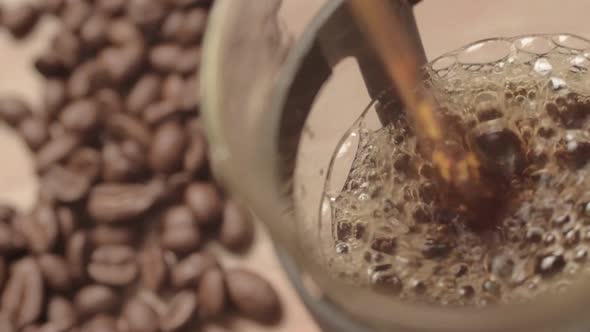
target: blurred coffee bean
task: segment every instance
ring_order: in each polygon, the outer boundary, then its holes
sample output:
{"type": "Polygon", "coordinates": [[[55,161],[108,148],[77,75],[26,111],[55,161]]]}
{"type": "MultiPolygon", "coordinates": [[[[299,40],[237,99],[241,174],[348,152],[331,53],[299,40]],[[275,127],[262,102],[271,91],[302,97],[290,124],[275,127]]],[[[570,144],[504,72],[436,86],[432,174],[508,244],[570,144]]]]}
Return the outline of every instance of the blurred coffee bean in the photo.
{"type": "Polygon", "coordinates": [[[168,209],[164,215],[162,222],[162,236],[161,241],[163,246],[167,249],[180,253],[188,253],[197,249],[201,243],[201,235],[194,217],[190,209],[182,204],[168,209]]]}
{"type": "Polygon", "coordinates": [[[133,249],[131,247],[122,245],[109,245],[100,247],[93,252],[91,256],[91,261],[88,267],[88,274],[98,283],[114,286],[122,286],[130,284],[136,278],[138,270],[133,249]]]}
{"type": "Polygon", "coordinates": [[[98,60],[108,75],[111,81],[117,84],[121,84],[129,81],[137,75],[143,65],[144,57],[144,50],[142,44],[134,44],[118,48],[109,48],[103,49],[99,55],[98,60]]]}
{"type": "Polygon", "coordinates": [[[44,144],[49,138],[49,134],[47,124],[45,120],[40,117],[35,116],[25,118],[21,121],[18,127],[19,132],[21,136],[32,150],[36,150],[44,144]]]}
{"type": "Polygon", "coordinates": [[[243,269],[231,269],[226,272],[226,281],[229,297],[232,302],[241,313],[250,318],[262,322],[271,323],[277,320],[281,314],[281,305],[277,293],[269,283],[258,275],[243,269]]]}
{"type": "Polygon", "coordinates": [[[102,167],[102,162],[100,154],[94,149],[86,147],[75,149],[69,157],[67,161],[67,169],[88,179],[88,181],[92,182],[100,175],[102,167]]]}
{"type": "Polygon", "coordinates": [[[141,26],[154,25],[164,18],[167,9],[165,1],[137,0],[127,0],[127,12],[131,20],[137,24],[141,26]]]}
{"type": "Polygon", "coordinates": [[[221,195],[217,188],[212,184],[195,182],[188,187],[185,192],[185,203],[190,207],[198,222],[205,225],[218,222],[220,218],[222,210],[222,204],[223,204],[221,195]]]}
{"type": "Polygon", "coordinates": [[[72,0],[66,0],[66,5],[62,11],[60,19],[64,26],[70,30],[75,32],[79,31],[83,23],[87,21],[91,14],[92,9],[91,5],[84,1],[72,0]]]}
{"type": "Polygon", "coordinates": [[[114,137],[133,140],[148,148],[152,140],[151,133],[148,127],[136,118],[132,116],[120,113],[115,113],[106,119],[106,128],[114,137]]]}
{"type": "Polygon", "coordinates": [[[76,311],[82,316],[88,317],[103,313],[113,312],[119,304],[120,299],[118,294],[112,289],[106,286],[100,285],[89,285],[80,289],[74,296],[74,303],[76,311]]]}
{"type": "Polygon", "coordinates": [[[114,143],[107,143],[103,146],[102,155],[102,161],[103,167],[102,172],[102,176],[105,181],[112,182],[126,182],[136,170],[134,170],[132,162],[124,156],[123,152],[120,146],[114,143]]]}
{"type": "Polygon", "coordinates": [[[192,291],[181,291],[174,296],[169,303],[167,309],[160,322],[160,327],[163,332],[174,332],[179,331],[189,323],[196,311],[198,302],[195,293],[192,291]]]}
{"type": "Polygon", "coordinates": [[[91,184],[89,178],[81,174],[72,171],[66,168],[56,165],[49,168],[43,177],[41,185],[53,195],[58,200],[62,202],[69,203],[78,201],[87,195],[91,184]]]}
{"type": "Polygon", "coordinates": [[[82,330],[84,332],[119,332],[117,325],[117,320],[113,316],[105,314],[100,314],[95,316],[90,319],[83,325],[82,330]]]}
{"type": "Polygon", "coordinates": [[[80,143],[79,137],[69,134],[65,134],[49,141],[40,148],[36,156],[37,169],[42,172],[55,163],[65,159],[80,143]]]}
{"type": "Polygon", "coordinates": [[[223,272],[218,268],[214,267],[207,270],[202,277],[199,286],[198,294],[199,312],[199,317],[206,319],[212,319],[220,316],[224,311],[226,304],[226,297],[225,282],[223,272]]]}
{"type": "Polygon", "coordinates": [[[98,118],[99,114],[98,105],[92,100],[83,99],[74,102],[65,107],[60,115],[60,121],[66,130],[85,132],[94,128],[98,123],[98,118]]]}
{"type": "Polygon", "coordinates": [[[161,80],[157,75],[151,74],[146,74],[138,80],[128,95],[126,101],[126,105],[127,111],[133,114],[140,114],[152,103],[160,98],[161,80]]]}
{"type": "Polygon", "coordinates": [[[121,245],[127,245],[135,243],[136,234],[137,230],[131,227],[125,227],[113,225],[96,225],[91,232],[91,239],[94,246],[98,247],[102,246],[121,245]]]}
{"type": "Polygon", "coordinates": [[[177,60],[180,56],[183,50],[177,45],[173,44],[161,44],[153,47],[149,52],[149,60],[151,65],[157,70],[165,73],[172,72],[175,68],[177,60]]]}
{"type": "Polygon", "coordinates": [[[62,292],[69,290],[72,286],[71,279],[69,274],[67,262],[60,256],[52,254],[43,254],[38,257],[38,263],[46,283],[51,289],[62,292]]]}
{"type": "Polygon", "coordinates": [[[15,38],[22,38],[29,34],[33,29],[35,27],[40,16],[39,8],[28,2],[19,2],[17,3],[13,3],[9,6],[5,6],[2,18],[2,22],[4,26],[15,38]]]}
{"type": "Polygon", "coordinates": [[[16,229],[12,227],[12,225],[0,223],[0,254],[5,255],[19,251],[23,251],[26,247],[27,243],[25,238],[20,229],[16,229]]]}
{"type": "Polygon", "coordinates": [[[122,222],[132,220],[140,216],[149,210],[161,196],[163,188],[158,183],[138,184],[108,184],[104,183],[93,187],[90,193],[88,201],[87,208],[89,215],[98,222],[111,223],[122,222]]]}
{"type": "Polygon", "coordinates": [[[185,12],[181,10],[176,10],[169,13],[165,19],[162,25],[161,30],[161,34],[164,39],[170,41],[178,41],[178,37],[180,34],[180,32],[183,27],[186,16],[185,12]]]}
{"type": "Polygon", "coordinates": [[[150,125],[157,125],[173,116],[179,112],[179,107],[175,104],[177,103],[167,100],[157,102],[153,103],[146,107],[142,115],[143,121],[150,125]]]}
{"type": "Polygon", "coordinates": [[[56,114],[66,102],[67,98],[66,86],[64,82],[58,79],[48,79],[45,83],[43,91],[43,103],[45,110],[50,118],[53,118],[56,114]]]}
{"type": "Polygon", "coordinates": [[[43,282],[41,272],[37,264],[33,258],[27,257],[13,264],[10,273],[10,277],[2,293],[1,304],[2,312],[9,317],[18,327],[22,327],[35,321],[42,315],[44,296],[43,282]]]}
{"type": "Polygon", "coordinates": [[[141,43],[143,40],[143,36],[141,32],[137,26],[130,21],[123,18],[115,20],[109,25],[107,33],[107,37],[110,43],[121,46],[123,45],[127,45],[131,43],[141,43]]]}
{"type": "Polygon", "coordinates": [[[162,99],[171,101],[175,102],[179,101],[184,91],[184,80],[180,75],[176,74],[172,74],[167,76],[164,80],[162,84],[162,99]]]}
{"type": "Polygon", "coordinates": [[[197,71],[199,66],[201,62],[201,54],[202,52],[200,47],[191,47],[183,50],[176,64],[176,71],[184,75],[188,75],[197,71]]]}
{"type": "Polygon", "coordinates": [[[223,213],[223,218],[219,232],[219,241],[227,248],[231,250],[238,251],[248,247],[252,243],[254,234],[254,227],[248,211],[242,208],[236,203],[232,201],[226,201],[223,213]]]}
{"type": "Polygon", "coordinates": [[[180,31],[178,38],[179,42],[186,44],[191,44],[198,43],[201,39],[204,33],[207,22],[207,11],[202,8],[193,8],[187,13],[185,18],[184,23],[180,31]]]}
{"type": "Polygon", "coordinates": [[[126,0],[96,0],[95,3],[95,8],[99,11],[112,16],[120,14],[124,11],[126,0]]]}
{"type": "MultiPolygon", "coordinates": [[[[75,69],[70,76],[67,82],[67,88],[68,96],[72,99],[79,99],[87,97],[94,91],[108,84],[109,78],[108,74],[104,68],[100,67],[100,63],[94,60],[90,60],[82,64],[75,69]]],[[[90,101],[84,101],[88,103],[90,101]]]]}
{"type": "Polygon", "coordinates": [[[49,301],[47,305],[47,317],[48,321],[53,323],[60,329],[66,331],[76,325],[77,321],[77,314],[73,304],[72,305],[71,301],[61,296],[53,296],[49,301]]]}
{"type": "Polygon", "coordinates": [[[44,0],[43,3],[42,10],[45,12],[55,15],[59,14],[60,12],[63,8],[65,4],[65,0],[44,0]]]}
{"type": "Polygon", "coordinates": [[[197,78],[194,77],[187,80],[185,84],[185,90],[181,102],[181,109],[186,112],[192,112],[194,113],[199,111],[200,97],[200,89],[199,82],[197,78]]]}
{"type": "Polygon", "coordinates": [[[94,95],[97,102],[101,111],[101,115],[105,117],[113,114],[120,113],[124,111],[123,103],[121,97],[118,93],[111,89],[102,89],[94,94],[94,95]]]}
{"type": "Polygon", "coordinates": [[[23,120],[32,116],[32,112],[29,105],[21,99],[16,97],[11,97],[5,96],[0,98],[0,119],[8,124],[12,126],[16,126],[23,120]]]}
{"type": "Polygon", "coordinates": [[[168,268],[165,259],[163,250],[158,245],[150,245],[143,249],[139,256],[139,260],[141,276],[141,282],[144,287],[153,291],[159,290],[165,282],[168,276],[168,268]]]}
{"type": "Polygon", "coordinates": [[[122,317],[126,322],[129,332],[155,332],[159,331],[159,321],[156,313],[149,305],[139,298],[133,298],[125,304],[122,313],[122,317]]]}
{"type": "Polygon", "coordinates": [[[16,211],[14,207],[11,206],[6,204],[0,203],[0,223],[8,223],[12,222],[12,221],[16,215],[16,211]]]}
{"type": "Polygon", "coordinates": [[[200,279],[207,269],[217,266],[217,261],[213,255],[207,252],[198,252],[190,255],[179,262],[173,268],[171,272],[171,282],[174,287],[178,289],[186,287],[197,287],[200,279]]]}
{"type": "Polygon", "coordinates": [[[68,240],[65,253],[68,264],[68,269],[71,277],[78,281],[80,281],[84,279],[86,275],[86,266],[89,258],[90,246],[90,241],[87,234],[83,231],[77,231],[68,240]]]}
{"type": "MultiPolygon", "coordinates": [[[[80,41],[72,30],[64,29],[60,29],[52,41],[51,51],[55,53],[56,60],[53,60],[58,67],[61,67],[66,70],[72,70],[79,62],[81,58],[81,48],[80,41]]],[[[58,68],[54,69],[59,72],[58,68]]]]}
{"type": "Polygon", "coordinates": [[[54,207],[47,204],[40,204],[28,215],[24,216],[18,221],[18,226],[26,240],[31,251],[38,253],[43,253],[52,249],[56,242],[59,232],[59,227],[56,214],[55,216],[54,207]]]}
{"type": "Polygon", "coordinates": [[[69,239],[76,229],[77,225],[76,217],[75,217],[73,212],[71,208],[65,206],[61,206],[56,208],[56,215],[58,222],[59,228],[59,232],[63,240],[64,239],[69,239]]]}
{"type": "Polygon", "coordinates": [[[106,43],[107,39],[107,31],[109,28],[110,23],[106,16],[99,14],[94,14],[87,20],[83,24],[80,31],[80,37],[83,43],[86,48],[95,49],[102,47],[106,43]]]}
{"type": "Polygon", "coordinates": [[[152,171],[165,173],[174,171],[180,168],[187,144],[187,138],[182,128],[178,122],[174,121],[169,121],[159,126],[155,132],[149,154],[149,160],[152,171]]]}
{"type": "Polygon", "coordinates": [[[205,138],[203,134],[199,133],[188,133],[191,137],[189,145],[187,150],[184,156],[184,170],[192,174],[196,174],[203,170],[207,163],[207,143],[205,138]]]}
{"type": "Polygon", "coordinates": [[[55,79],[60,78],[67,75],[69,69],[62,58],[58,51],[54,49],[49,49],[44,51],[38,55],[34,62],[34,66],[38,73],[47,78],[51,78],[55,79]]]}

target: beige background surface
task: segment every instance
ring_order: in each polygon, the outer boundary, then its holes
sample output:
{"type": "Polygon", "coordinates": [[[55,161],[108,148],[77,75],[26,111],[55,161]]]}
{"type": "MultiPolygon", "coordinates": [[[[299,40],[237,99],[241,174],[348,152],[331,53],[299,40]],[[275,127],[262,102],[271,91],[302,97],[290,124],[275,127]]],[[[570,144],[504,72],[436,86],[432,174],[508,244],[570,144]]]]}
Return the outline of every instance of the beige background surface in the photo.
{"type": "MultiPolygon", "coordinates": [[[[499,35],[512,35],[534,32],[573,32],[590,38],[590,26],[587,22],[590,11],[590,1],[580,0],[493,0],[426,0],[417,7],[416,13],[426,50],[430,58],[474,40],[499,35]]],[[[261,230],[255,246],[245,257],[237,257],[225,254],[227,265],[244,265],[259,271],[273,283],[281,293],[285,309],[285,318],[279,326],[263,327],[251,322],[238,319],[229,322],[223,326],[210,326],[208,331],[282,331],[287,332],[318,331],[288,284],[275,258],[269,241],[261,230]]],[[[40,102],[40,79],[31,69],[32,56],[44,47],[52,30],[50,22],[44,22],[31,38],[23,43],[15,43],[3,33],[0,34],[0,94],[12,93],[27,97],[35,106],[40,102]]],[[[36,190],[36,182],[29,155],[22,142],[16,138],[10,130],[0,127],[0,201],[13,203],[24,209],[32,206],[36,190]]],[[[305,25],[325,0],[286,0],[281,14],[293,36],[300,34],[305,25]]],[[[322,106],[338,108],[338,101],[342,104],[348,103],[336,89],[331,92],[332,97],[322,106]]],[[[353,79],[343,85],[346,91],[359,91],[358,95],[363,96],[361,81],[353,79]]],[[[352,99],[357,98],[354,93],[345,93],[352,99]]],[[[343,69],[354,71],[354,65],[343,69]]]]}

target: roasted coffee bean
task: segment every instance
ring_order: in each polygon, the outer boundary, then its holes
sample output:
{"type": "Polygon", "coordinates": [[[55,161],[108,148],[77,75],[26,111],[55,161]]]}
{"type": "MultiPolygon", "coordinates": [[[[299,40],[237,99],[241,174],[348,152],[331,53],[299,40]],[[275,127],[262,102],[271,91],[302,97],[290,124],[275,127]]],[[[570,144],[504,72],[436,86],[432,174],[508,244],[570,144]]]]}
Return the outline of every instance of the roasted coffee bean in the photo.
{"type": "Polygon", "coordinates": [[[95,8],[100,11],[104,13],[112,16],[120,14],[124,11],[126,0],[96,0],[95,3],[95,8]]]}
{"type": "Polygon", "coordinates": [[[547,255],[541,256],[537,258],[536,272],[540,274],[541,276],[546,277],[550,277],[561,271],[566,266],[566,261],[563,255],[557,255],[549,254],[547,255]]]}
{"type": "Polygon", "coordinates": [[[178,37],[180,36],[181,29],[183,29],[184,23],[186,16],[185,12],[181,10],[175,10],[167,15],[162,25],[161,32],[162,37],[167,40],[172,41],[178,41],[178,37]]]}
{"type": "Polygon", "coordinates": [[[61,17],[60,18],[65,27],[74,32],[79,31],[83,23],[87,21],[91,14],[92,8],[87,2],[83,1],[69,0],[61,13],[61,17]]]}
{"type": "Polygon", "coordinates": [[[64,134],[51,140],[40,148],[36,156],[37,170],[43,171],[53,164],[62,160],[72,153],[76,147],[80,144],[80,140],[77,136],[69,134],[64,134]]]}
{"type": "Polygon", "coordinates": [[[60,54],[54,49],[48,49],[38,55],[34,62],[34,66],[38,73],[47,78],[51,78],[56,79],[61,78],[67,75],[69,69],[64,62],[60,54]]]}
{"type": "Polygon", "coordinates": [[[227,201],[225,204],[223,214],[223,218],[219,232],[219,239],[220,243],[230,250],[240,250],[248,247],[252,243],[254,234],[254,227],[248,211],[245,210],[236,203],[232,201],[227,201]]]}
{"type": "Polygon", "coordinates": [[[55,209],[55,214],[57,217],[57,222],[59,226],[59,233],[63,239],[69,239],[72,235],[76,229],[77,225],[77,221],[73,211],[69,207],[65,206],[61,206],[55,209]]]}
{"type": "Polygon", "coordinates": [[[64,69],[56,68],[57,69],[68,71],[74,69],[81,59],[81,48],[80,41],[72,30],[65,29],[61,29],[57,35],[53,38],[51,51],[55,53],[56,60],[55,61],[57,66],[61,67],[64,69]]]}
{"type": "Polygon", "coordinates": [[[103,146],[102,155],[102,165],[103,163],[102,175],[103,179],[108,182],[126,182],[133,174],[137,174],[138,170],[134,168],[132,161],[125,157],[120,146],[114,143],[107,143],[103,146]]]}
{"type": "Polygon", "coordinates": [[[19,220],[18,225],[19,228],[26,240],[30,250],[36,253],[43,253],[52,249],[56,242],[59,232],[59,227],[54,207],[47,204],[39,204],[31,214],[24,216],[19,220]]]}
{"type": "Polygon", "coordinates": [[[135,258],[135,253],[131,247],[122,245],[110,245],[100,247],[93,252],[91,258],[91,262],[88,267],[88,274],[96,281],[102,284],[117,286],[127,285],[134,281],[137,275],[138,270],[135,258]]]}
{"type": "Polygon", "coordinates": [[[192,210],[198,222],[202,224],[210,224],[218,221],[222,210],[222,197],[218,190],[214,185],[207,183],[201,183],[195,182],[188,187],[185,192],[185,202],[192,210]]]}
{"type": "Polygon", "coordinates": [[[199,285],[198,295],[199,311],[199,316],[205,319],[210,319],[218,317],[223,313],[226,305],[226,297],[225,282],[223,273],[220,269],[215,267],[207,270],[203,275],[199,285]]]}
{"type": "Polygon", "coordinates": [[[149,154],[149,161],[151,169],[156,172],[167,173],[172,172],[180,168],[187,145],[187,138],[182,128],[178,122],[174,121],[169,121],[162,124],[156,129],[149,154]]]}
{"type": "Polygon", "coordinates": [[[83,231],[78,231],[69,238],[66,249],[66,257],[68,264],[68,269],[71,277],[78,281],[83,280],[86,275],[86,266],[88,259],[90,248],[90,242],[87,234],[83,231]]]}
{"type": "Polygon", "coordinates": [[[137,26],[130,21],[122,18],[123,19],[118,19],[112,22],[111,23],[108,28],[107,35],[109,42],[115,45],[120,45],[118,46],[127,45],[133,43],[143,43],[143,36],[141,32],[137,26]]]}
{"type": "Polygon", "coordinates": [[[98,60],[107,73],[111,81],[117,84],[121,84],[129,81],[137,75],[143,65],[144,59],[144,48],[143,44],[133,44],[118,48],[109,48],[103,49],[99,55],[98,60]]]}
{"type": "Polygon", "coordinates": [[[67,161],[67,168],[73,172],[86,178],[91,182],[94,182],[101,173],[102,165],[101,155],[94,149],[86,147],[75,149],[69,157],[67,161]]]}
{"type": "Polygon", "coordinates": [[[102,89],[94,94],[96,102],[99,104],[99,108],[101,111],[101,115],[105,116],[110,114],[123,113],[124,109],[123,103],[121,97],[118,93],[111,89],[102,89]]]}
{"type": "Polygon", "coordinates": [[[92,15],[86,22],[83,23],[80,32],[80,37],[83,43],[86,48],[95,49],[102,47],[106,43],[107,39],[107,31],[109,28],[109,21],[105,15],[99,14],[92,15]]]}
{"type": "Polygon", "coordinates": [[[84,332],[119,332],[117,324],[117,320],[113,317],[109,315],[104,314],[100,314],[93,317],[88,321],[84,325],[82,328],[84,332]]]}
{"type": "Polygon", "coordinates": [[[172,74],[167,76],[164,80],[162,84],[162,97],[163,99],[175,102],[179,101],[184,91],[184,80],[180,75],[176,74],[172,74]]]}
{"type": "Polygon", "coordinates": [[[83,99],[74,102],[65,107],[60,115],[60,121],[66,130],[85,132],[92,129],[98,124],[99,118],[98,104],[91,100],[83,99]]]}
{"type": "Polygon", "coordinates": [[[182,98],[181,103],[181,109],[186,112],[198,112],[199,108],[200,101],[199,82],[197,78],[190,78],[185,83],[185,91],[182,98]]]}
{"type": "Polygon", "coordinates": [[[156,203],[163,193],[163,189],[161,184],[156,182],[145,184],[100,184],[92,188],[88,200],[87,209],[90,216],[99,222],[110,223],[122,222],[132,220],[140,216],[146,212],[156,203]]]}
{"type": "Polygon", "coordinates": [[[137,24],[141,26],[151,25],[155,25],[163,19],[165,15],[167,10],[165,1],[136,0],[129,0],[127,3],[127,12],[131,20],[137,24]]]}
{"type": "Polygon", "coordinates": [[[153,291],[159,290],[163,285],[167,279],[168,275],[168,267],[165,259],[163,250],[158,246],[154,245],[150,245],[142,250],[139,257],[139,261],[141,273],[141,282],[144,287],[153,291]]]}
{"type": "Polygon", "coordinates": [[[178,45],[172,44],[163,44],[153,47],[149,52],[149,60],[151,65],[157,70],[165,73],[174,71],[176,66],[176,62],[182,53],[182,49],[178,45]]]}
{"type": "Polygon", "coordinates": [[[179,331],[189,323],[197,309],[197,298],[193,291],[181,291],[174,296],[169,303],[165,313],[161,319],[160,326],[163,332],[172,332],[179,331]]]}
{"type": "Polygon", "coordinates": [[[10,278],[7,283],[2,294],[1,303],[2,312],[6,315],[19,327],[23,327],[37,320],[42,315],[44,296],[43,282],[40,269],[34,259],[27,257],[13,264],[10,273],[10,278]]]}
{"type": "Polygon", "coordinates": [[[119,303],[119,297],[115,291],[107,286],[97,285],[88,285],[79,290],[74,297],[74,303],[76,310],[81,316],[88,317],[99,314],[111,312],[115,310],[119,303]]]}
{"type": "Polygon", "coordinates": [[[2,97],[0,100],[0,119],[4,121],[8,124],[12,126],[16,126],[23,120],[32,116],[32,111],[28,104],[23,101],[22,99],[14,97],[2,97]]]}
{"type": "Polygon", "coordinates": [[[226,281],[229,297],[238,310],[247,317],[264,322],[272,322],[278,319],[281,314],[281,304],[276,292],[268,282],[256,274],[244,269],[231,269],[226,272],[226,281]]]}
{"type": "Polygon", "coordinates": [[[171,283],[175,288],[194,287],[198,285],[199,281],[207,269],[217,266],[217,262],[214,256],[207,252],[198,252],[190,255],[182,260],[175,266],[173,268],[171,272],[171,283]]]}
{"type": "Polygon", "coordinates": [[[179,113],[180,110],[176,103],[168,100],[164,100],[154,103],[153,103],[146,107],[143,112],[142,117],[145,122],[150,125],[157,125],[171,117],[179,113]]]}
{"type": "Polygon", "coordinates": [[[135,117],[119,113],[111,115],[106,121],[107,130],[114,136],[118,138],[132,140],[138,142],[144,147],[148,147],[152,141],[151,134],[149,128],[135,117]]]}
{"type": "Polygon", "coordinates": [[[130,227],[124,227],[113,225],[96,225],[92,230],[91,235],[92,243],[97,247],[102,246],[121,245],[125,245],[134,243],[136,236],[135,232],[138,231],[134,228],[130,227]]]}
{"type": "Polygon", "coordinates": [[[52,289],[58,291],[66,291],[72,287],[71,279],[69,274],[67,262],[60,256],[52,254],[43,254],[38,257],[38,262],[39,266],[47,285],[52,289]]]}
{"type": "Polygon", "coordinates": [[[127,111],[133,114],[139,114],[145,110],[149,105],[156,101],[160,97],[161,83],[159,76],[152,74],[146,74],[138,80],[128,95],[126,101],[126,105],[127,111]]]}
{"type": "Polygon", "coordinates": [[[207,22],[207,11],[202,8],[195,8],[190,10],[187,14],[183,25],[178,37],[178,41],[185,44],[193,44],[200,41],[204,33],[207,22]]]}
{"type": "Polygon", "coordinates": [[[62,331],[66,331],[71,328],[75,326],[77,322],[77,313],[75,309],[73,304],[69,300],[64,297],[58,296],[53,296],[49,301],[47,307],[47,317],[48,321],[54,324],[62,331]]]}
{"type": "Polygon", "coordinates": [[[201,62],[201,58],[202,52],[200,47],[193,47],[183,50],[177,62],[176,67],[176,71],[184,75],[189,75],[197,71],[201,62]]]}
{"type": "Polygon", "coordinates": [[[75,202],[85,197],[89,190],[91,183],[90,184],[91,179],[87,177],[60,166],[54,165],[49,168],[43,177],[42,181],[42,185],[59,201],[68,203],[75,202]]]}
{"type": "Polygon", "coordinates": [[[39,148],[48,140],[49,136],[48,127],[45,120],[38,116],[34,116],[23,119],[20,123],[18,127],[19,132],[21,136],[32,150],[36,150],[39,148]]]}
{"type": "Polygon", "coordinates": [[[183,164],[184,170],[192,174],[195,174],[203,170],[207,163],[207,143],[205,138],[203,134],[198,132],[190,133],[191,137],[190,142],[185,154],[183,164]]]}
{"type": "Polygon", "coordinates": [[[162,221],[162,228],[163,228],[161,241],[163,246],[167,249],[180,253],[188,253],[197,249],[201,243],[201,235],[193,215],[190,209],[182,204],[178,206],[174,206],[168,209],[165,214],[162,221]]]}
{"type": "Polygon", "coordinates": [[[135,298],[127,302],[122,311],[122,317],[125,321],[129,332],[155,332],[159,331],[159,321],[156,313],[149,305],[139,298],[135,298]]]}
{"type": "Polygon", "coordinates": [[[0,223],[0,254],[4,255],[10,253],[23,250],[26,246],[26,241],[20,230],[14,229],[11,225],[7,224],[0,223]]]}
{"type": "Polygon", "coordinates": [[[106,86],[109,80],[108,74],[104,68],[102,68],[98,62],[93,60],[89,60],[76,68],[67,81],[67,88],[68,96],[72,99],[79,99],[87,97],[94,91],[101,87],[106,86]]]}
{"type": "Polygon", "coordinates": [[[27,2],[22,3],[16,3],[11,6],[5,6],[2,18],[3,19],[2,23],[15,38],[22,38],[29,34],[33,29],[35,27],[40,16],[39,8],[27,2]]]}
{"type": "Polygon", "coordinates": [[[45,0],[42,7],[43,11],[49,13],[56,15],[63,9],[65,4],[65,0],[45,0]]]}

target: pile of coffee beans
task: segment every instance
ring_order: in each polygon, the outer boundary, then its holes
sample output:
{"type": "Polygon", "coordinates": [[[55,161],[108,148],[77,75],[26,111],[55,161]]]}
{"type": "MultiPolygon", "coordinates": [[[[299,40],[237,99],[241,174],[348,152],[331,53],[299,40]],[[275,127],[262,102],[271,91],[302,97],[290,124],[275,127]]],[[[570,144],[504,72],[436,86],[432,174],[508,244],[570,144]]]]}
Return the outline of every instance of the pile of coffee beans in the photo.
{"type": "Polygon", "coordinates": [[[57,18],[60,28],[43,54],[32,64],[45,79],[43,110],[33,110],[24,100],[11,96],[0,96],[0,118],[18,132],[33,152],[40,183],[39,198],[32,212],[20,212],[7,205],[0,205],[0,331],[55,332],[75,331],[154,332],[194,331],[208,322],[222,318],[232,310],[259,322],[274,323],[280,318],[280,300],[271,285],[257,274],[242,268],[224,269],[214,254],[203,245],[214,238],[231,251],[244,251],[253,240],[253,225],[247,212],[235,202],[228,200],[212,179],[207,156],[207,144],[199,118],[198,77],[202,40],[212,0],[45,0],[38,4],[20,2],[2,9],[2,26],[16,38],[25,38],[43,15],[57,18]]]}

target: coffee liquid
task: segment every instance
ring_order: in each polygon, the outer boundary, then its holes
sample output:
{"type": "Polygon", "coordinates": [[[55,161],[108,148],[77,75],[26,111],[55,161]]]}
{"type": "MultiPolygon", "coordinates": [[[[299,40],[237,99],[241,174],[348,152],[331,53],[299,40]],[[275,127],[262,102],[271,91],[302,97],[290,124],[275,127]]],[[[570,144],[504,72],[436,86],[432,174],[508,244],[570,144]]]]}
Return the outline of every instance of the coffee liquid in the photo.
{"type": "Polygon", "coordinates": [[[583,51],[554,42],[551,36],[540,37],[553,47],[540,54],[519,51],[515,46],[523,40],[514,38],[510,54],[496,62],[469,64],[456,62],[437,71],[433,62],[426,67],[426,83],[441,106],[441,113],[455,136],[449,143],[451,148],[475,150],[480,159],[486,179],[500,190],[501,196],[478,211],[467,212],[452,202],[454,197],[441,189],[434,169],[416,138],[403,113],[399,113],[391,123],[376,131],[364,130],[362,118],[357,124],[361,141],[343,189],[330,197],[335,256],[331,260],[332,268],[343,278],[347,278],[404,300],[445,305],[467,305],[484,306],[494,303],[526,302],[541,293],[563,291],[579,275],[590,272],[590,264],[586,264],[590,242],[590,108],[590,82],[587,71],[590,63],[583,51]]]}

